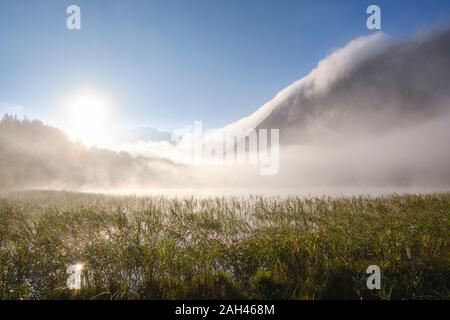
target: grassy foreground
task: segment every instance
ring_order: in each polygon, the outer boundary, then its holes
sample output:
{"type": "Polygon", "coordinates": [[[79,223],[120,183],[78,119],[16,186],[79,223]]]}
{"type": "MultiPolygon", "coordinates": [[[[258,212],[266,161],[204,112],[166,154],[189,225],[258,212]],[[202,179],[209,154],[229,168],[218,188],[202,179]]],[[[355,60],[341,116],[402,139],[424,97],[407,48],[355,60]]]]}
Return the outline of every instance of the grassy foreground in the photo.
{"type": "Polygon", "coordinates": [[[148,197],[119,197],[63,192],[25,192],[0,197],[0,298],[7,299],[176,299],[268,298],[283,299],[450,299],[450,194],[416,195],[396,195],[381,197],[323,198],[198,198],[176,199],[148,197]],[[84,263],[82,290],[66,289],[67,266],[75,263],[84,263]],[[382,273],[381,290],[367,290],[365,269],[370,265],[379,265],[382,273]]]}

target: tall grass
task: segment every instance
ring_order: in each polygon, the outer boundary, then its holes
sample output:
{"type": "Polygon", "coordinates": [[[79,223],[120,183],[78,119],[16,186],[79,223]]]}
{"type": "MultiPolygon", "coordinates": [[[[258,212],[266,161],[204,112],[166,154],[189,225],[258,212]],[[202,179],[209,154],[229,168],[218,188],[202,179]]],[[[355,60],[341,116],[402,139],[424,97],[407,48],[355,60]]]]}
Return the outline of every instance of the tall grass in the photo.
{"type": "Polygon", "coordinates": [[[193,198],[119,197],[63,192],[26,192],[7,195],[0,199],[0,298],[7,299],[226,299],[233,298],[266,299],[450,299],[450,253],[449,242],[450,194],[414,195],[395,195],[379,197],[319,198],[269,198],[265,197],[233,198],[193,198]],[[67,266],[75,263],[84,263],[81,291],[66,289],[67,266]],[[367,290],[365,269],[370,265],[379,265],[382,272],[382,290],[367,290]]]}

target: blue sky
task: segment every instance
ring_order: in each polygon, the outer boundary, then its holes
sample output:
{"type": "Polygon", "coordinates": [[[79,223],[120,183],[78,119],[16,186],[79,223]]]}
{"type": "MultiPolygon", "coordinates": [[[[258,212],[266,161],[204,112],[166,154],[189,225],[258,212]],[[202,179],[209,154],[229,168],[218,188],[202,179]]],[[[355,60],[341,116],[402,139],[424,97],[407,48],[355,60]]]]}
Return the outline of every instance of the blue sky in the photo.
{"type": "Polygon", "coordinates": [[[166,130],[175,129],[201,119],[207,127],[217,128],[250,114],[280,90],[307,73],[334,48],[343,46],[355,37],[372,33],[366,27],[366,7],[371,4],[378,4],[382,10],[383,32],[400,37],[409,36],[422,29],[450,23],[450,0],[416,1],[314,0],[295,1],[279,0],[144,0],[140,1],[98,0],[0,0],[0,113],[9,112],[16,106],[22,106],[21,113],[56,125],[64,99],[80,88],[93,88],[102,92],[115,102],[118,122],[124,127],[148,126],[166,130]],[[65,27],[66,9],[69,4],[79,4],[82,14],[82,31],[70,31],[65,27]]]}

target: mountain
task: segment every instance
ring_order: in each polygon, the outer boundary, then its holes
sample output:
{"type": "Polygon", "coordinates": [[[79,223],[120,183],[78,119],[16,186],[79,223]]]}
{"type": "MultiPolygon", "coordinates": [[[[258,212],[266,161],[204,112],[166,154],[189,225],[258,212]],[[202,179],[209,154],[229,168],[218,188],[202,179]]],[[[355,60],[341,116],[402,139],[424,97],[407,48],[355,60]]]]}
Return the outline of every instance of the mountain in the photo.
{"type": "Polygon", "coordinates": [[[140,141],[147,142],[160,142],[164,141],[171,142],[172,132],[160,131],[150,127],[139,127],[123,131],[118,134],[118,143],[131,143],[140,141]]]}
{"type": "Polygon", "coordinates": [[[0,189],[43,188],[41,187],[62,188],[116,188],[132,186],[143,186],[161,185],[170,180],[169,170],[174,167],[170,162],[162,159],[145,157],[133,157],[125,152],[118,152],[94,147],[88,148],[80,143],[70,141],[66,134],[57,128],[45,125],[39,121],[22,120],[6,114],[0,122],[0,189]]]}
{"type": "Polygon", "coordinates": [[[406,126],[415,125],[450,111],[450,30],[440,30],[412,40],[403,41],[399,43],[381,33],[356,39],[343,48],[336,51],[320,62],[312,72],[279,93],[271,100],[250,116],[228,126],[224,129],[243,128],[267,129],[272,128],[280,129],[281,144],[294,144],[313,143],[329,133],[337,134],[380,133],[406,126]]]}

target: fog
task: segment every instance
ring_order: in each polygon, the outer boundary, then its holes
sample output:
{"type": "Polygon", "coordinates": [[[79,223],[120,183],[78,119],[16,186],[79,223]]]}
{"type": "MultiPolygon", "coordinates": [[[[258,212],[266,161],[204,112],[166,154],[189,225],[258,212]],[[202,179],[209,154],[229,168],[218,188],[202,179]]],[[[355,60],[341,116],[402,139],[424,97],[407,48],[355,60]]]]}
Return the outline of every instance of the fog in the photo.
{"type": "Polygon", "coordinates": [[[317,67],[309,74],[282,91],[253,114],[202,138],[199,143],[205,145],[221,139],[223,134],[238,129],[280,129],[279,169],[277,175],[261,176],[259,165],[189,163],[186,148],[192,141],[189,132],[176,141],[134,141],[111,146],[106,149],[85,147],[67,139],[63,132],[38,122],[20,121],[9,117],[0,122],[0,189],[41,188],[110,192],[178,194],[198,192],[208,194],[260,193],[277,194],[300,193],[305,194],[324,193],[329,194],[350,193],[417,192],[448,190],[450,185],[450,30],[437,30],[426,35],[407,40],[396,40],[381,33],[356,39],[318,63],[317,67]]]}
{"type": "Polygon", "coordinates": [[[88,148],[78,142],[72,142],[64,132],[56,128],[45,125],[39,121],[22,120],[6,115],[0,123],[0,190],[38,188],[79,190],[85,188],[125,188],[137,186],[146,187],[158,187],[166,185],[172,178],[171,168],[176,167],[169,161],[161,158],[141,157],[134,157],[125,152],[117,152],[95,147],[88,148]]]}

